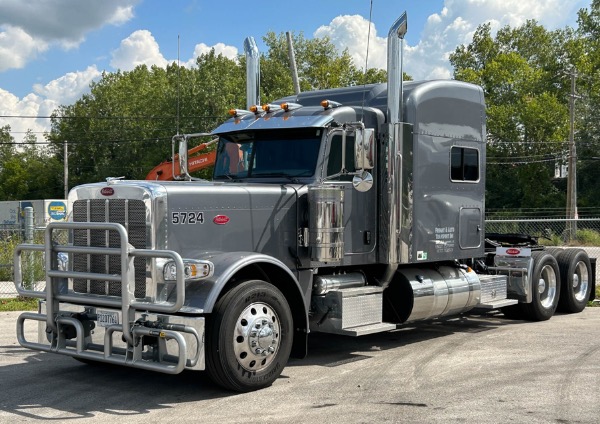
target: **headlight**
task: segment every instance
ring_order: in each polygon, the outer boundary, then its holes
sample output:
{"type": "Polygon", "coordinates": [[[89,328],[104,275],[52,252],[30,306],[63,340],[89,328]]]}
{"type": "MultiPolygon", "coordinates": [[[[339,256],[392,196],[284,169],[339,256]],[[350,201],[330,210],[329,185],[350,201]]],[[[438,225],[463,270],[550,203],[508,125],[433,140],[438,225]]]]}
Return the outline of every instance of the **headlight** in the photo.
{"type": "MultiPolygon", "coordinates": [[[[187,282],[198,281],[209,277],[213,275],[214,267],[212,263],[208,261],[184,259],[184,280],[187,282]]],[[[169,261],[164,264],[163,271],[163,277],[165,282],[175,281],[177,278],[177,268],[174,261],[169,261]]]]}

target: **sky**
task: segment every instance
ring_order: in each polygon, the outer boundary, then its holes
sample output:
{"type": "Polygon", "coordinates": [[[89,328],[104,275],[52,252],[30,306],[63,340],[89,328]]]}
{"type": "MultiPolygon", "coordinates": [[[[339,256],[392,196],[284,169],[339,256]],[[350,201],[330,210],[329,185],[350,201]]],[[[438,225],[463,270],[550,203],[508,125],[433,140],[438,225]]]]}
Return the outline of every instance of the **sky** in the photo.
{"type": "Polygon", "coordinates": [[[103,72],[128,71],[140,64],[164,66],[178,59],[186,66],[193,66],[196,57],[214,48],[216,52],[234,58],[243,52],[243,39],[254,36],[261,52],[267,52],[261,38],[269,31],[301,33],[307,38],[328,36],[340,51],[347,48],[358,67],[364,68],[368,44],[368,68],[386,68],[387,31],[402,12],[407,11],[408,23],[404,55],[404,70],[415,79],[452,78],[452,71],[448,58],[458,45],[470,43],[474,32],[480,24],[489,23],[494,31],[506,25],[517,26],[532,18],[550,30],[567,26],[576,27],[577,10],[590,7],[591,0],[317,0],[254,2],[238,1],[169,0],[0,0],[0,126],[9,125],[14,139],[20,142],[28,129],[43,140],[43,132],[49,130],[49,115],[60,105],[72,104],[89,90],[89,83],[98,80],[103,72]],[[371,29],[368,42],[370,15],[371,29]]]}

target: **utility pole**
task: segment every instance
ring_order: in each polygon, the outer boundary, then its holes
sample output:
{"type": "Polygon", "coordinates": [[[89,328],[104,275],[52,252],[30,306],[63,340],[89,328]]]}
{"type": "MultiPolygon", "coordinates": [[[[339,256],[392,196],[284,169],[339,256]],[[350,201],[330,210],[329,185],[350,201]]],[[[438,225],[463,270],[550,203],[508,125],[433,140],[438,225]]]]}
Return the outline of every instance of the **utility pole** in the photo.
{"type": "Polygon", "coordinates": [[[68,183],[68,142],[69,141],[65,140],[63,148],[64,148],[64,199],[66,200],[68,196],[68,190],[69,192],[68,183]]]}
{"type": "MultiPolygon", "coordinates": [[[[575,99],[578,97],[575,93],[577,74],[573,68],[570,74],[571,78],[571,89],[569,105],[570,109],[569,153],[568,158],[567,192],[567,199],[566,212],[568,220],[574,220],[578,219],[577,204],[576,164],[577,157],[576,154],[576,148],[574,138],[574,113],[575,99]]],[[[567,230],[567,241],[571,241],[576,237],[577,225],[575,221],[568,221],[567,230]]]]}

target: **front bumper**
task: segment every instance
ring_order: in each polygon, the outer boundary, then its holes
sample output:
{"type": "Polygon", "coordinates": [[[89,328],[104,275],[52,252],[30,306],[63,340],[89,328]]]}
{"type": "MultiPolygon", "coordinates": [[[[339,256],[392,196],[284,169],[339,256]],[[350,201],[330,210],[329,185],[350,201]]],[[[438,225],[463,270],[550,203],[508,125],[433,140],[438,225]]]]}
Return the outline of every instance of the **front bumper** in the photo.
{"type": "Polygon", "coordinates": [[[17,246],[14,259],[15,285],[20,295],[41,299],[39,313],[22,313],[17,322],[17,339],[22,346],[31,349],[67,355],[77,358],[117,364],[172,374],[180,373],[185,368],[204,369],[204,317],[186,317],[177,315],[185,300],[184,264],[179,254],[168,250],[135,249],[129,244],[127,231],[122,225],[116,223],[63,222],[49,224],[46,230],[44,245],[24,244],[17,246]],[[134,270],[133,261],[136,256],[151,258],[166,258],[176,263],[177,277],[173,303],[134,298],[134,270]],[[59,269],[57,256],[59,252],[116,256],[120,258],[121,274],[103,274],[59,269]],[[96,230],[112,231],[119,235],[120,247],[58,245],[53,242],[53,230],[96,230]],[[21,254],[25,251],[42,251],[45,257],[46,289],[42,292],[26,288],[23,283],[21,254]],[[73,279],[107,280],[121,283],[121,296],[99,295],[75,292],[73,288],[73,279]],[[27,341],[24,328],[26,321],[36,321],[40,324],[38,342],[27,341]]]}

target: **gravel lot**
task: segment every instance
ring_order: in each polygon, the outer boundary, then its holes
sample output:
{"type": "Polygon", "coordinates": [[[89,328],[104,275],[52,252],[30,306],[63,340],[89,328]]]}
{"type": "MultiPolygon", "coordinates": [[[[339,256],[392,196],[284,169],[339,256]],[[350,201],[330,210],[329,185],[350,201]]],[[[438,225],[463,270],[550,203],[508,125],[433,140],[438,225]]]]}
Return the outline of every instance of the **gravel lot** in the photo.
{"type": "MultiPolygon", "coordinates": [[[[578,315],[556,315],[549,322],[529,323],[504,319],[501,314],[471,315],[445,321],[424,323],[392,332],[354,338],[311,333],[308,358],[292,360],[272,387],[254,393],[236,394],[223,391],[213,385],[203,373],[189,372],[173,376],[111,366],[81,364],[72,358],[22,349],[16,342],[15,324],[18,313],[0,313],[0,423],[46,420],[77,422],[197,422],[220,423],[264,422],[285,423],[378,423],[384,422],[437,423],[598,423],[600,415],[600,308],[588,308],[578,315]]],[[[33,325],[28,330],[29,340],[36,340],[33,325]]]]}

